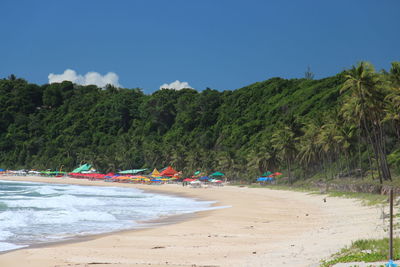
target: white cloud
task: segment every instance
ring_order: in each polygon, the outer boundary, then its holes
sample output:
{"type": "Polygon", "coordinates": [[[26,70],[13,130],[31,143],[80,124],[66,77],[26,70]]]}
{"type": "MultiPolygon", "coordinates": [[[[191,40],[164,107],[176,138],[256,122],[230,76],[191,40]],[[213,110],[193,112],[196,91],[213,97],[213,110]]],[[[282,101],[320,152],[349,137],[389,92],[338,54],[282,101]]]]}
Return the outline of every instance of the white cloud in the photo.
{"type": "Polygon", "coordinates": [[[48,76],[49,83],[58,83],[64,81],[70,81],[77,84],[84,85],[95,85],[102,88],[109,84],[118,87],[122,86],[118,83],[119,78],[117,74],[113,72],[109,72],[106,74],[104,76],[96,72],[89,72],[84,75],[77,74],[74,70],[70,69],[66,69],[63,74],[58,74],[50,73],[48,76]]]}
{"type": "Polygon", "coordinates": [[[188,82],[181,82],[178,80],[176,80],[176,81],[169,84],[166,83],[160,86],[160,89],[169,89],[180,90],[186,88],[188,88],[195,89],[191,87],[188,82]]]}

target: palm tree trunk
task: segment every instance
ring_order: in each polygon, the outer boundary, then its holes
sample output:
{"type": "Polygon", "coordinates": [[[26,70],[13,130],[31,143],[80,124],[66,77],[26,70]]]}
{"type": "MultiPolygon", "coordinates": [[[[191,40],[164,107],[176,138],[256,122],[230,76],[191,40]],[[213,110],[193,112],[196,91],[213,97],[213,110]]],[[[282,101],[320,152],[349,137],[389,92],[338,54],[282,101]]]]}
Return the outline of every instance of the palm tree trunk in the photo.
{"type": "Polygon", "coordinates": [[[374,154],[377,161],[378,171],[380,181],[382,181],[382,173],[383,169],[381,164],[381,160],[378,147],[377,144],[376,139],[377,141],[375,129],[371,129],[371,131],[368,129],[368,125],[366,121],[365,117],[363,117],[363,124],[367,137],[367,138],[373,149],[374,154]],[[371,132],[372,130],[373,136],[371,136],[371,132]]]}
{"type": "Polygon", "coordinates": [[[289,158],[287,158],[288,175],[289,184],[292,184],[291,169],[291,163],[289,158]]]}
{"type": "Polygon", "coordinates": [[[363,179],[362,163],[361,152],[361,129],[359,129],[358,142],[358,150],[359,164],[361,179],[363,179]]]}
{"type": "Polygon", "coordinates": [[[385,172],[385,174],[384,178],[391,181],[392,180],[391,177],[390,169],[387,162],[386,153],[386,148],[384,132],[381,123],[379,123],[377,127],[378,127],[379,131],[379,141],[380,153],[382,162],[381,162],[385,172]]]}
{"type": "Polygon", "coordinates": [[[367,145],[367,152],[368,156],[369,164],[371,174],[373,181],[375,178],[373,172],[373,163],[371,158],[370,151],[369,147],[367,145]]]}

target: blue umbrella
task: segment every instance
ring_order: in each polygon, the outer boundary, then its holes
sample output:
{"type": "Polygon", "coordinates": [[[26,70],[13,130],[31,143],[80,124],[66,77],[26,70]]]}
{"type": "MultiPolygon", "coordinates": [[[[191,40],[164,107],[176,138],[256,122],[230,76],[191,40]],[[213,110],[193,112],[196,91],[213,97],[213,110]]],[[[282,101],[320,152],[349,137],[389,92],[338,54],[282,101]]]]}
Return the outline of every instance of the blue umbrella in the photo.
{"type": "Polygon", "coordinates": [[[256,180],[259,181],[267,181],[267,177],[260,177],[256,180]]]}
{"type": "Polygon", "coordinates": [[[209,180],[209,177],[208,176],[204,176],[199,178],[201,180],[209,180]]]}

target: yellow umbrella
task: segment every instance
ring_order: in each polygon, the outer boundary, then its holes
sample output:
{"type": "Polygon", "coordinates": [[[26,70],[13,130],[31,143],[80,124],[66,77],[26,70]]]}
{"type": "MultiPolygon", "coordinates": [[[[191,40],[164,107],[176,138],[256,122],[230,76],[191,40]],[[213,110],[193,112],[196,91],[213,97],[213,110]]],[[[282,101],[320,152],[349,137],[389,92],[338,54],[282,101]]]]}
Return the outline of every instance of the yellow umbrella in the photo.
{"type": "Polygon", "coordinates": [[[160,172],[155,168],[152,173],[151,176],[154,177],[159,177],[160,176],[160,172]]]}

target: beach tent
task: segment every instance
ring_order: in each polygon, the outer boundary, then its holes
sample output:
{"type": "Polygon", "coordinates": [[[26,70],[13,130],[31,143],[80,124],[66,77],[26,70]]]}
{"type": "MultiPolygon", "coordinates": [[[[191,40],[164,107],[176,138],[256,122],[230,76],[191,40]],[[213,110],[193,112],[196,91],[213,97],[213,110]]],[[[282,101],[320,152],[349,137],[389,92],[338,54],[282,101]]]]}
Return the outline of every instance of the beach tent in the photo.
{"type": "Polygon", "coordinates": [[[216,172],[210,175],[211,176],[215,176],[213,177],[218,176],[222,176],[226,175],[220,172],[216,172]]]}
{"type": "Polygon", "coordinates": [[[262,182],[272,181],[275,179],[272,177],[259,177],[257,180],[257,181],[262,182]]]}
{"type": "Polygon", "coordinates": [[[169,166],[159,174],[162,176],[167,176],[171,177],[178,173],[176,170],[175,170],[170,166],[169,166]]]}
{"type": "Polygon", "coordinates": [[[132,170],[127,170],[118,172],[118,173],[123,174],[136,174],[144,171],[148,169],[130,169],[132,170]]]}
{"type": "Polygon", "coordinates": [[[80,173],[85,171],[89,171],[91,167],[91,165],[89,164],[84,164],[72,171],[72,173],[80,173]]]}
{"type": "Polygon", "coordinates": [[[159,177],[160,176],[160,172],[155,168],[151,174],[152,177],[159,177]]]}

